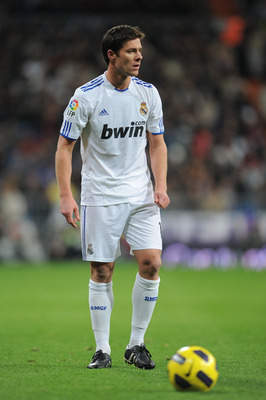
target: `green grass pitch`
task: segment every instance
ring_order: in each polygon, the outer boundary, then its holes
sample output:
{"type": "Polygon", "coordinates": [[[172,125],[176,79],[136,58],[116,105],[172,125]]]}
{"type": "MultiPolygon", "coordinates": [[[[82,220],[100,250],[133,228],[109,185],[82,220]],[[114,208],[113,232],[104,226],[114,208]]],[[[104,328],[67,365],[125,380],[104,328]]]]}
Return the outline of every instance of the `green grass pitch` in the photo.
{"type": "Polygon", "coordinates": [[[60,400],[103,399],[122,400],[129,399],[142,400],[198,399],[245,400],[266,398],[266,271],[258,272],[238,268],[225,271],[210,269],[202,271],[189,270],[184,268],[168,269],[162,268],[159,297],[152,320],[146,334],[146,344],[156,363],[156,369],[149,371],[139,370],[123,362],[124,351],[129,339],[131,315],[131,292],[137,267],[132,263],[117,264],[113,278],[115,299],[111,325],[112,368],[104,370],[88,370],[86,367],[94,351],[94,341],[90,326],[88,306],[88,292],[89,270],[87,262],[68,262],[28,266],[24,264],[0,266],[0,400],[60,400]],[[196,344],[205,347],[215,355],[219,368],[219,378],[215,387],[208,393],[180,393],[175,391],[168,381],[166,368],[168,359],[179,347],[196,344]]]}

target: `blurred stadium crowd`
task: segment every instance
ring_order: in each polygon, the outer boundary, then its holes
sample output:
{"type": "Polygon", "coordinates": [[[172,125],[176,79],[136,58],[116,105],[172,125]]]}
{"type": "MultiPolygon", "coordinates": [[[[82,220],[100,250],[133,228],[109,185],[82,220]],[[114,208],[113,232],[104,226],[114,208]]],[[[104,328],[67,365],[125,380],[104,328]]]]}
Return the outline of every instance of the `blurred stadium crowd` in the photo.
{"type": "MultiPolygon", "coordinates": [[[[69,257],[79,249],[79,233],[68,227],[59,212],[58,196],[54,171],[54,156],[63,112],[75,88],[102,73],[106,68],[100,50],[100,42],[103,33],[113,25],[124,23],[140,26],[146,34],[144,42],[144,58],[140,75],[141,79],[155,84],[161,95],[164,109],[165,137],[169,152],[169,176],[168,183],[172,209],[223,211],[239,209],[245,212],[266,208],[266,1],[243,1],[233,14],[219,14],[210,11],[209,1],[185,2],[192,8],[184,10],[175,3],[175,11],[149,13],[99,13],[96,5],[107,2],[87,2],[95,5],[91,12],[86,12],[86,2],[81,2],[80,13],[71,9],[72,2],[65,1],[66,11],[46,10],[42,0],[17,2],[10,0],[11,7],[0,5],[0,29],[1,33],[0,62],[0,85],[1,89],[0,114],[0,260],[19,258],[30,260],[69,257]]],[[[75,149],[73,167],[73,188],[78,199],[80,175],[79,145],[75,149]]]]}

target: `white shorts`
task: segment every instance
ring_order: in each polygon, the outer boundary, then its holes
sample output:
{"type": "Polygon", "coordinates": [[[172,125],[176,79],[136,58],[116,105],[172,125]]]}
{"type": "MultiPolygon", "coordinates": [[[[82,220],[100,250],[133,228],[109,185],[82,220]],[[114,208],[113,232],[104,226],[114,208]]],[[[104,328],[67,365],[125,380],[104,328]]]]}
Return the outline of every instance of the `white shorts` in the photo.
{"type": "Polygon", "coordinates": [[[142,205],[137,204],[123,203],[123,204],[104,206],[81,206],[81,231],[82,257],[84,261],[112,262],[121,255],[120,248],[120,239],[122,234],[130,247],[131,253],[136,250],[151,249],[162,249],[161,225],[160,210],[158,206],[154,203],[150,203],[142,205]]]}

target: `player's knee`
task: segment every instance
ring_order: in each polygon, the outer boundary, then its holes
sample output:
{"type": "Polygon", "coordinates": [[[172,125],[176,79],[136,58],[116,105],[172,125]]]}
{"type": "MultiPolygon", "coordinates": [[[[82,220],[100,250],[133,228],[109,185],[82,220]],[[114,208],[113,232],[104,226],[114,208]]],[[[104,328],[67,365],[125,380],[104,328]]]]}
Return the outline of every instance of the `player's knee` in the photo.
{"type": "Polygon", "coordinates": [[[161,257],[159,256],[154,256],[156,257],[145,258],[140,266],[140,275],[145,279],[153,280],[158,278],[161,265],[161,257]]]}
{"type": "Polygon", "coordinates": [[[114,263],[107,263],[91,262],[91,277],[94,281],[99,282],[109,282],[112,280],[112,276],[114,268],[114,263]]]}

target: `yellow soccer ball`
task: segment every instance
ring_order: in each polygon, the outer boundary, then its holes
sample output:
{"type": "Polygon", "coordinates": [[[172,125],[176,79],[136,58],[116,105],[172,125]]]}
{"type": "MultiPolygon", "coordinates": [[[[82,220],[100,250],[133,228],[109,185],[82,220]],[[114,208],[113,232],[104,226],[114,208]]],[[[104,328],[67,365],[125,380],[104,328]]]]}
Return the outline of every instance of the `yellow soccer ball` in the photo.
{"type": "Polygon", "coordinates": [[[218,372],[216,360],[212,353],[203,347],[197,346],[186,346],[178,350],[169,361],[167,367],[169,380],[176,390],[183,391],[208,391],[212,389],[216,383],[218,378],[218,372]]]}

